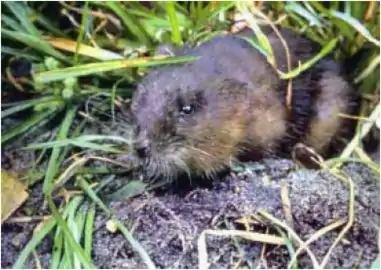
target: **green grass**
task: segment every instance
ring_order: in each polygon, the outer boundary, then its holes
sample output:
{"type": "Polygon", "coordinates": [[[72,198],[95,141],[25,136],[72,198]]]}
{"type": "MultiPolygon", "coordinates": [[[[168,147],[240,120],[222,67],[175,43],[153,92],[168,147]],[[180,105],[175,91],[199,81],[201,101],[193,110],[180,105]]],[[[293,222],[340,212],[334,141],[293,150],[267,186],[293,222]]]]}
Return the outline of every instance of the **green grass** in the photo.
{"type": "MultiPolygon", "coordinates": [[[[2,146],[12,145],[13,141],[25,139],[33,129],[51,125],[56,127],[51,140],[43,143],[22,146],[29,151],[35,151],[38,162],[48,161],[48,169],[44,175],[39,175],[34,181],[43,180],[43,190],[54,217],[31,240],[21,253],[14,267],[22,267],[26,259],[49,232],[54,234],[54,243],[52,267],[79,267],[94,268],[90,255],[95,211],[95,205],[109,213],[107,208],[97,196],[97,192],[86,181],[98,184],[103,180],[94,180],[95,176],[100,176],[97,170],[87,171],[87,181],[81,174],[82,165],[70,172],[68,181],[77,181],[80,188],[90,199],[77,195],[58,207],[52,202],[52,192],[58,179],[65,173],[64,161],[77,149],[108,152],[119,152],[114,146],[120,139],[110,136],[82,135],[83,129],[91,120],[79,118],[79,110],[95,96],[103,100],[95,105],[98,111],[105,113],[110,110],[115,117],[115,102],[121,98],[130,98],[134,87],[148,68],[158,65],[192,61],[194,58],[154,58],[152,53],[159,44],[172,43],[179,46],[185,43],[196,44],[225,31],[232,24],[231,15],[235,12],[242,12],[258,39],[251,44],[265,55],[271,64],[274,60],[266,35],[261,32],[261,22],[281,20],[281,24],[302,33],[323,46],[322,51],[313,58],[302,64],[300,69],[281,74],[285,79],[297,76],[301,71],[309,68],[319,59],[331,51],[338,60],[345,60],[365,50],[352,75],[356,87],[365,95],[370,95],[376,105],[366,104],[361,116],[372,121],[359,121],[358,133],[340,158],[344,161],[353,155],[352,159],[366,164],[379,173],[379,164],[373,164],[355,153],[357,147],[362,147],[361,140],[375,123],[374,111],[379,109],[378,99],[375,95],[379,82],[379,48],[380,44],[379,3],[361,2],[269,2],[254,10],[245,3],[223,2],[152,2],[149,7],[141,2],[102,2],[91,1],[79,3],[75,6],[71,3],[2,2],[2,39],[1,56],[6,69],[17,60],[26,59],[32,64],[31,77],[16,80],[12,75],[3,73],[2,92],[2,120],[17,117],[24,112],[26,116],[14,127],[2,131],[2,146]],[[16,90],[20,99],[11,99],[16,90]],[[59,25],[58,21],[66,21],[66,26],[59,25]],[[49,12],[54,7],[56,12],[49,12]]],[[[131,245],[149,267],[155,267],[144,250],[121,223],[110,216],[131,245]]],[[[108,169],[100,179],[106,180],[108,176],[108,169]]]]}

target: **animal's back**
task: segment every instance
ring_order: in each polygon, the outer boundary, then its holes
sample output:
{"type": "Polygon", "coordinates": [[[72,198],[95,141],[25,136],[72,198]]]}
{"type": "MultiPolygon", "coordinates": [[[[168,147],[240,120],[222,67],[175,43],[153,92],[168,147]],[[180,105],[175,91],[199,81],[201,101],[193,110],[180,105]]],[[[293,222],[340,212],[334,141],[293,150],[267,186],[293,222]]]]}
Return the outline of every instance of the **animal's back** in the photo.
{"type": "MultiPolygon", "coordinates": [[[[357,105],[353,100],[354,92],[350,85],[341,75],[340,64],[329,58],[325,58],[314,64],[311,68],[292,79],[291,104],[287,102],[289,80],[281,80],[276,72],[263,55],[244,40],[236,36],[221,36],[212,39],[194,48],[183,48],[173,51],[178,56],[198,56],[199,58],[192,63],[159,67],[152,70],[139,85],[133,100],[133,110],[138,127],[136,148],[142,160],[148,160],[154,175],[162,169],[168,174],[183,170],[189,170],[208,173],[218,170],[233,158],[254,159],[268,153],[289,152],[296,143],[302,142],[314,148],[320,153],[324,153],[335,140],[342,135],[341,131],[346,124],[339,114],[344,113],[350,114],[357,105]],[[287,105],[291,105],[291,110],[287,110],[287,105]]],[[[288,30],[280,30],[282,35],[288,46],[292,68],[316,55],[320,49],[318,45],[288,30]]],[[[274,32],[268,30],[267,35],[272,47],[278,68],[286,73],[288,60],[283,43],[274,32]]]]}

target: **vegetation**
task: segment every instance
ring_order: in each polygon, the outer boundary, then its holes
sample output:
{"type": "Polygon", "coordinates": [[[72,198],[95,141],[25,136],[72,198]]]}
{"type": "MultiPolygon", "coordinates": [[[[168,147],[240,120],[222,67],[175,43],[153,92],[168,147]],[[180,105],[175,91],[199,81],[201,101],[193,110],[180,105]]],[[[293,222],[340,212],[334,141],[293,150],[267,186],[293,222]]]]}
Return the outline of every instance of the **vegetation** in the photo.
{"type": "MultiPolygon", "coordinates": [[[[172,43],[180,46],[185,43],[197,44],[219,34],[239,28],[243,24],[248,24],[259,38],[252,44],[266,55],[270,63],[274,61],[266,36],[259,30],[262,24],[281,25],[302,33],[324,47],[315,60],[328,53],[333,53],[336,58],[344,61],[356,59],[356,64],[351,71],[353,82],[363,95],[363,108],[358,127],[358,133],[339,159],[327,161],[328,166],[349,160],[366,163],[379,174],[379,165],[370,160],[363,150],[361,139],[367,135],[379,117],[379,68],[380,24],[379,3],[366,1],[348,2],[216,2],[122,2],[91,1],[87,2],[2,2],[2,43],[1,47],[2,69],[2,108],[1,117],[3,121],[1,140],[3,148],[11,147],[15,141],[21,142],[37,129],[51,129],[51,135],[42,142],[36,139],[35,143],[22,146],[24,151],[34,151],[36,158],[23,180],[27,184],[43,181],[43,192],[52,214],[52,218],[48,218],[21,253],[14,267],[20,268],[38,245],[50,232],[55,236],[51,268],[95,267],[90,258],[93,226],[96,206],[110,214],[110,218],[149,267],[154,266],[148,255],[123,224],[114,218],[97,194],[116,171],[101,171],[95,166],[85,166],[89,161],[102,159],[102,153],[125,153],[120,144],[129,144],[128,138],[120,136],[109,136],[97,134],[84,134],[84,129],[96,118],[106,114],[115,121],[117,111],[121,109],[132,95],[135,85],[151,66],[192,61],[188,58],[154,57],[153,52],[159,44],[172,43]],[[70,181],[82,192],[70,192],[62,187],[70,181]],[[35,169],[44,163],[48,161],[46,173],[36,173],[35,169]],[[58,205],[53,201],[58,195],[66,198],[58,205]],[[72,161],[68,166],[66,161],[70,156],[72,161]]],[[[301,69],[288,71],[281,74],[285,79],[297,76],[300,71],[313,65],[314,61],[302,63],[301,69]]],[[[146,189],[142,184],[134,183],[135,193],[146,189]]]]}

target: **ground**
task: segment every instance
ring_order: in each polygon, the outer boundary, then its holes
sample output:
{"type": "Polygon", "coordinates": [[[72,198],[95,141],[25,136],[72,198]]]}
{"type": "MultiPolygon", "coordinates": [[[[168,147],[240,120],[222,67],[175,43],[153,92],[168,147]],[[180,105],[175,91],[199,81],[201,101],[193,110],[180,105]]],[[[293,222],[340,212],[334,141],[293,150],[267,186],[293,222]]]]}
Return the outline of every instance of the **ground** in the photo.
{"type": "MultiPolygon", "coordinates": [[[[197,242],[202,231],[206,229],[246,229],[238,220],[243,217],[258,217],[258,211],[265,211],[281,220],[286,219],[281,197],[281,185],[286,184],[291,205],[293,230],[305,241],[316,231],[342,218],[346,220],[348,216],[349,195],[348,186],[327,171],[299,169],[289,160],[266,160],[246,165],[247,171],[230,174],[208,187],[195,187],[184,194],[170,188],[163,191],[147,193],[121,202],[114,202],[109,205],[118,218],[125,223],[134,236],[142,245],[158,268],[198,268],[198,256],[197,242]]],[[[379,180],[364,166],[352,163],[345,166],[344,170],[351,178],[355,185],[355,217],[354,224],[331,254],[326,268],[369,268],[378,254],[378,232],[380,205],[379,180]]],[[[287,247],[270,245],[238,238],[208,236],[206,239],[209,268],[253,268],[259,266],[273,268],[285,268],[291,258],[287,247]]],[[[99,268],[145,268],[146,266],[120,233],[112,233],[106,229],[107,216],[99,210],[96,218],[92,257],[94,264],[99,268]]],[[[31,232],[37,223],[28,223],[6,224],[2,225],[2,268],[8,268],[12,266],[20,252],[30,238],[31,232]]],[[[343,227],[342,226],[325,234],[309,246],[320,263],[343,227]]],[[[43,267],[49,267],[52,246],[50,237],[43,241],[37,251],[43,267]]],[[[25,206],[40,208],[43,200],[41,193],[41,185],[37,184],[32,189],[31,198],[25,206]]],[[[269,233],[279,235],[272,225],[263,221],[249,224],[250,230],[265,233],[268,227],[269,233]]],[[[311,260],[307,254],[303,252],[298,258],[298,268],[312,268],[311,260]]],[[[26,267],[35,268],[35,261],[31,256],[26,267]]],[[[15,216],[22,213],[21,209],[15,216]]]]}

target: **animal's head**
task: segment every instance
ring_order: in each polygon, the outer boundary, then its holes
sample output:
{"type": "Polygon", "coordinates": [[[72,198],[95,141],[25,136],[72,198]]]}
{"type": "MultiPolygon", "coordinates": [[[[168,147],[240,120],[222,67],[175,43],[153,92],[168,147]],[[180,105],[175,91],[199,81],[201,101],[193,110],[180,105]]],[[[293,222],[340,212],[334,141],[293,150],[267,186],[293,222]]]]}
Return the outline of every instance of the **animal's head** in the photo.
{"type": "Polygon", "coordinates": [[[190,71],[188,66],[157,69],[151,72],[139,86],[133,99],[132,110],[136,125],[134,148],[136,155],[151,178],[160,177],[172,178],[181,173],[192,174],[201,174],[210,176],[227,164],[231,158],[235,156],[239,150],[237,144],[243,140],[245,120],[244,114],[249,105],[245,99],[246,85],[237,81],[217,77],[207,78],[197,72],[190,71]]]}

